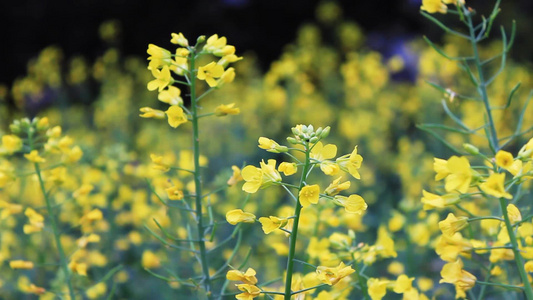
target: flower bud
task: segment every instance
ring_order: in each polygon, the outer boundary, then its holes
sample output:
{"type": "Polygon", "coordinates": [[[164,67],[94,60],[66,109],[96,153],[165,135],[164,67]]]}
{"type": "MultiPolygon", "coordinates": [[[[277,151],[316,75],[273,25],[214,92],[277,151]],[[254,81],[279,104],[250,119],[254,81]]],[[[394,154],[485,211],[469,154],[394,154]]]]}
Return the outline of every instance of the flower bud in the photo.
{"type": "Polygon", "coordinates": [[[464,150],[468,152],[469,154],[474,155],[478,155],[480,153],[478,148],[471,144],[467,143],[466,142],[463,146],[464,150]]]}
{"type": "Polygon", "coordinates": [[[320,136],[321,138],[325,138],[329,135],[330,131],[330,126],[327,126],[321,131],[320,136]]]}
{"type": "Polygon", "coordinates": [[[13,134],[17,135],[21,133],[21,128],[19,120],[15,120],[10,126],[10,129],[13,134]]]}
{"type": "Polygon", "coordinates": [[[206,39],[205,35],[202,35],[198,37],[196,43],[196,45],[198,45],[205,42],[206,39]]]}
{"type": "Polygon", "coordinates": [[[299,144],[302,142],[300,142],[295,138],[291,137],[287,137],[287,141],[292,144],[299,144]]]}
{"type": "Polygon", "coordinates": [[[319,141],[319,138],[315,136],[309,139],[310,143],[315,143],[319,141]]]}

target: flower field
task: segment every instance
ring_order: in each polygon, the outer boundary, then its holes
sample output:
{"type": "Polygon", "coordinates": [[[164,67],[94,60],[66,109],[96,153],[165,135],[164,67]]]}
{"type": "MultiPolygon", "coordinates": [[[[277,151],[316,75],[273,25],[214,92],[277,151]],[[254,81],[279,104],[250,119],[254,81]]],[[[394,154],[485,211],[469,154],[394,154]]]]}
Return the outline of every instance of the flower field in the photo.
{"type": "Polygon", "coordinates": [[[128,57],[112,46],[117,24],[110,22],[100,25],[101,40],[109,45],[104,54],[93,61],[81,56],[66,57],[58,46],[45,48],[28,65],[26,74],[9,86],[0,86],[0,299],[369,299],[533,299],[533,214],[531,192],[533,173],[533,69],[508,57],[514,42],[515,22],[500,19],[500,1],[484,16],[463,1],[423,0],[419,15],[446,33],[442,43],[420,36],[401,54],[386,56],[365,46],[365,36],[357,24],[336,14],[340,8],[330,1],[319,6],[317,21],[302,26],[292,42],[265,72],[258,67],[260,58],[232,46],[232,37],[213,33],[198,37],[169,32],[167,45],[148,44],[146,57],[128,57]],[[501,28],[492,25],[496,19],[507,25],[501,28]]]}

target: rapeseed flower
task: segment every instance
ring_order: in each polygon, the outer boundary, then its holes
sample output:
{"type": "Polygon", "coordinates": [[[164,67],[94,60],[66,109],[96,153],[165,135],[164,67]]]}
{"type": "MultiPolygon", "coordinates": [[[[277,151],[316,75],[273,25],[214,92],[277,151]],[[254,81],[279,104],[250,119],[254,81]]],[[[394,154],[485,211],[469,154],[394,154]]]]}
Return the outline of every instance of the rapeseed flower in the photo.
{"type": "Polygon", "coordinates": [[[21,149],[23,145],[22,141],[18,136],[14,135],[6,135],[2,136],[2,147],[0,150],[4,150],[9,154],[13,153],[21,149]]]}
{"type": "Polygon", "coordinates": [[[514,197],[510,193],[506,192],[504,187],[505,175],[504,173],[492,173],[486,181],[480,184],[480,189],[487,194],[493,196],[497,198],[502,198],[511,199],[514,197]]]}
{"type": "Polygon", "coordinates": [[[28,154],[24,154],[24,157],[31,162],[36,163],[43,163],[47,161],[39,155],[37,150],[33,150],[28,154]]]}
{"type": "Polygon", "coordinates": [[[233,209],[235,210],[228,211],[226,214],[226,219],[230,224],[235,225],[242,222],[247,223],[254,223],[256,219],[256,217],[254,214],[245,212],[241,209],[233,209]]]}
{"type": "Polygon", "coordinates": [[[360,169],[363,160],[362,156],[358,154],[357,150],[357,146],[355,146],[355,147],[351,154],[345,155],[340,157],[336,159],[337,164],[339,165],[341,169],[348,171],[354,178],[359,179],[360,179],[360,175],[358,170],[360,169]]]}
{"type": "Polygon", "coordinates": [[[171,127],[176,128],[180,125],[187,122],[187,115],[186,115],[181,107],[177,105],[173,105],[168,108],[165,112],[168,118],[168,122],[171,127]]]}
{"type": "Polygon", "coordinates": [[[258,281],[255,275],[256,275],[256,271],[252,268],[248,268],[245,273],[238,270],[229,270],[226,275],[226,279],[232,281],[241,281],[246,284],[255,285],[258,281]]]}
{"type": "Polygon", "coordinates": [[[299,201],[301,205],[305,208],[311,204],[317,204],[319,199],[320,193],[320,187],[316,184],[314,185],[305,186],[300,190],[299,195],[299,201]]]}
{"type": "Polygon", "coordinates": [[[240,108],[234,107],[235,105],[235,103],[231,103],[226,105],[222,104],[216,107],[214,112],[216,116],[236,115],[240,114],[240,108]]]}
{"type": "Polygon", "coordinates": [[[285,176],[289,176],[295,174],[297,171],[297,167],[296,163],[294,163],[282,162],[278,167],[278,171],[284,173],[285,176]]]}
{"type": "Polygon", "coordinates": [[[164,88],[168,86],[174,82],[173,78],[171,77],[170,70],[168,66],[164,66],[161,70],[154,68],[151,69],[152,75],[156,78],[148,83],[147,86],[148,90],[153,91],[157,89],[160,93],[164,88]]]}
{"type": "Polygon", "coordinates": [[[331,286],[336,284],[342,279],[347,276],[348,276],[356,271],[350,266],[345,266],[342,261],[338,266],[333,268],[329,267],[321,266],[317,267],[316,272],[318,279],[322,282],[327,284],[331,286]]]}
{"type": "Polygon", "coordinates": [[[334,203],[338,205],[343,206],[348,213],[352,213],[360,215],[366,210],[368,206],[362,197],[358,195],[354,194],[347,197],[338,195],[334,197],[334,203]]]}
{"type": "Polygon", "coordinates": [[[262,225],[262,229],[266,235],[278,229],[283,227],[288,224],[288,220],[283,218],[279,218],[274,216],[267,217],[269,218],[263,217],[259,218],[259,221],[262,225]]]}
{"type": "Polygon", "coordinates": [[[216,78],[220,78],[223,74],[224,70],[223,66],[219,65],[214,62],[210,62],[210,63],[204,66],[198,68],[198,71],[197,78],[201,80],[205,80],[211,88],[217,86],[217,83],[216,78]]]}

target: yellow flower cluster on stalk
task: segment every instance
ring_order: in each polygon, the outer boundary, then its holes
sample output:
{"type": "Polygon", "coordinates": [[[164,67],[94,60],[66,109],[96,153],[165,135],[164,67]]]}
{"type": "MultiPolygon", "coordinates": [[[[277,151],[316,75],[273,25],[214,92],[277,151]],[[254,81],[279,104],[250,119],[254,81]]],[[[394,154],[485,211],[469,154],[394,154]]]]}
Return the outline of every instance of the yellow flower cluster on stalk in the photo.
{"type": "MultiPolygon", "coordinates": [[[[336,267],[332,267],[329,261],[326,265],[316,266],[316,273],[308,275],[308,280],[299,281],[293,270],[296,254],[300,251],[295,248],[297,231],[301,217],[305,219],[305,212],[309,211],[312,206],[318,206],[319,212],[327,207],[338,206],[344,207],[347,213],[361,215],[366,211],[367,205],[363,198],[356,194],[344,197],[338,194],[350,187],[350,181],[341,182],[342,176],[335,179],[326,189],[322,189],[319,184],[311,184],[308,178],[311,170],[316,166],[326,175],[338,176],[342,170],[357,179],[361,178],[359,171],[363,158],[357,152],[357,147],[349,154],[341,156],[334,160],[337,154],[337,146],[333,144],[323,145],[322,140],[329,135],[330,127],[320,127],[316,129],[311,125],[296,125],[292,130],[293,135],[286,139],[292,146],[283,146],[271,139],[261,136],[258,141],[259,147],[269,152],[285,154],[293,161],[282,161],[276,169],[277,161],[270,158],[267,163],[260,161],[260,167],[249,165],[242,169],[242,177],[245,182],[242,187],[243,192],[253,194],[264,188],[276,186],[283,188],[295,203],[295,213],[290,216],[276,216],[272,215],[258,218],[266,235],[279,232],[286,234],[291,242],[288,251],[289,257],[285,290],[280,290],[285,296],[302,293],[304,295],[314,288],[312,283],[317,287],[321,285],[333,286],[343,280],[345,286],[350,280],[350,275],[356,271],[351,266],[347,266],[340,260],[346,256],[337,256],[333,261],[338,262],[336,267]],[[289,182],[291,176],[301,171],[301,181],[296,185],[289,182]],[[291,192],[292,188],[298,192],[291,192]]],[[[236,299],[253,299],[262,293],[269,294],[269,292],[256,287],[257,279],[252,282],[246,281],[240,271],[230,270],[227,274],[228,280],[242,280],[243,284],[237,286],[243,293],[237,295],[236,299]]],[[[235,209],[228,212],[226,216],[228,223],[235,225],[239,223],[253,223],[257,220],[254,214],[239,209],[235,209]]],[[[308,247],[308,252],[316,248],[317,239],[313,236],[308,247]]],[[[350,253],[347,258],[353,263],[361,262],[350,253]]],[[[394,252],[392,243],[384,248],[394,252]]],[[[321,252],[320,257],[326,257],[326,252],[321,252]]],[[[311,255],[312,260],[317,256],[311,255]]],[[[252,274],[251,269],[246,272],[252,274]]]]}
{"type": "MultiPolygon", "coordinates": [[[[158,100],[169,105],[167,111],[146,107],[140,108],[141,117],[146,118],[167,119],[170,126],[175,128],[189,121],[190,113],[184,105],[181,89],[173,84],[180,84],[189,88],[197,80],[205,81],[210,88],[218,88],[233,81],[235,76],[235,69],[228,65],[243,59],[235,54],[235,47],[227,44],[226,38],[215,34],[206,39],[205,36],[200,36],[197,40],[195,45],[191,45],[182,33],[172,33],[171,43],[178,46],[173,52],[150,43],[147,51],[149,63],[148,68],[151,72],[154,79],[147,84],[148,91],[158,90],[158,100]],[[219,61],[212,61],[202,66],[195,66],[195,62],[204,56],[216,57],[219,61]]],[[[232,104],[222,105],[215,109],[216,116],[224,116],[230,114],[237,114],[241,111],[232,104]]]]}

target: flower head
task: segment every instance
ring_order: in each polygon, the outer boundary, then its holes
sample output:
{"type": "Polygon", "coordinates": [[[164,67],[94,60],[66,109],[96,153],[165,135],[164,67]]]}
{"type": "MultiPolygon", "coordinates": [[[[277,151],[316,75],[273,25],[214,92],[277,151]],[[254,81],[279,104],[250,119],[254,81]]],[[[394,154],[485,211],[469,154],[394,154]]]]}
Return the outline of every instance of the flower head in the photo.
{"type": "Polygon", "coordinates": [[[480,189],[487,194],[493,196],[497,198],[501,198],[502,197],[508,199],[512,199],[513,196],[509,193],[505,191],[504,183],[505,177],[505,173],[492,173],[489,177],[485,182],[480,184],[480,189]]]}
{"type": "Polygon", "coordinates": [[[320,190],[319,186],[315,184],[316,185],[311,185],[305,186],[300,190],[299,195],[299,201],[302,206],[302,207],[306,207],[310,205],[311,204],[317,204],[319,199],[320,194],[320,190]]]}
{"type": "Polygon", "coordinates": [[[350,267],[352,266],[345,266],[342,261],[337,267],[333,268],[328,267],[320,266],[316,269],[317,276],[319,280],[331,286],[337,283],[343,278],[355,272],[356,271],[350,267]]]}
{"type": "Polygon", "coordinates": [[[183,110],[180,106],[174,105],[169,107],[167,111],[165,111],[165,112],[168,117],[168,122],[171,127],[176,128],[180,125],[187,122],[187,117],[183,110]]]}
{"type": "Polygon", "coordinates": [[[205,80],[211,88],[217,86],[217,82],[215,78],[219,78],[223,75],[224,71],[224,70],[223,66],[219,65],[214,62],[210,62],[210,63],[204,66],[198,68],[198,71],[197,78],[201,80],[205,80]]]}
{"type": "Polygon", "coordinates": [[[37,150],[33,150],[28,154],[24,154],[24,157],[28,160],[34,163],[43,163],[47,161],[39,155],[37,150]]]}
{"type": "Polygon", "coordinates": [[[226,278],[231,281],[241,281],[246,284],[255,285],[258,281],[255,275],[256,275],[256,271],[252,268],[248,268],[245,273],[238,270],[229,270],[226,275],[226,278]]]}
{"type": "Polygon", "coordinates": [[[265,234],[268,234],[274,231],[287,225],[288,221],[287,219],[284,219],[273,216],[267,217],[269,218],[263,217],[259,218],[259,222],[262,224],[262,228],[265,234]]]}
{"type": "Polygon", "coordinates": [[[336,159],[337,164],[339,165],[341,169],[348,171],[354,178],[359,179],[360,179],[360,175],[358,170],[360,169],[363,159],[363,157],[357,153],[357,145],[352,152],[351,154],[342,156],[336,159]]]}
{"type": "Polygon", "coordinates": [[[362,197],[358,195],[354,194],[348,197],[336,195],[334,198],[334,203],[338,205],[343,206],[348,213],[352,213],[360,215],[366,210],[368,206],[362,197]]]}
{"type": "Polygon", "coordinates": [[[157,89],[160,92],[174,81],[172,77],[171,76],[169,67],[165,65],[161,70],[154,68],[151,69],[152,74],[155,78],[154,80],[150,81],[147,85],[148,90],[153,91],[157,89]]]}

